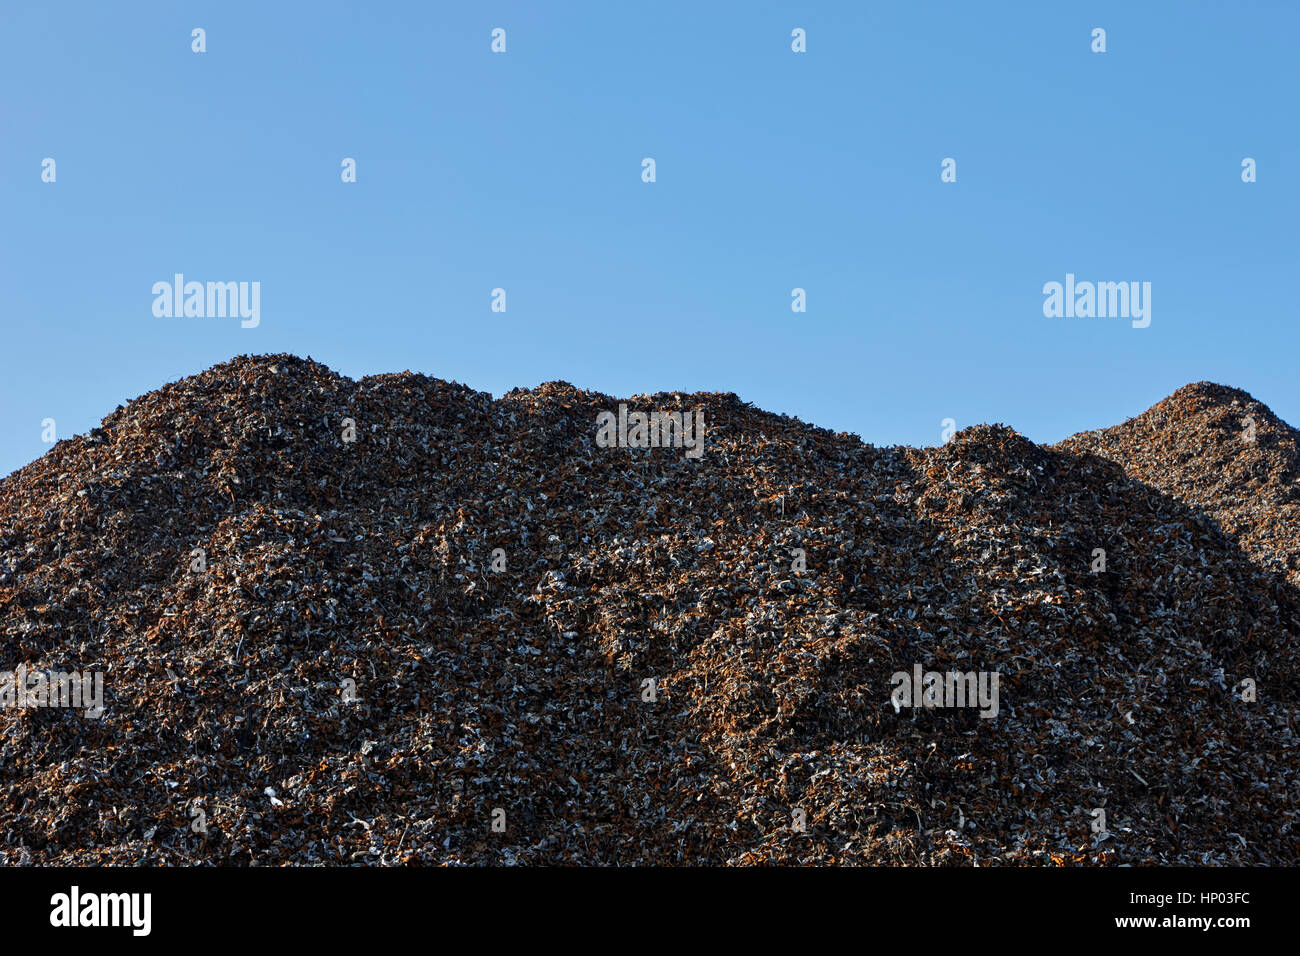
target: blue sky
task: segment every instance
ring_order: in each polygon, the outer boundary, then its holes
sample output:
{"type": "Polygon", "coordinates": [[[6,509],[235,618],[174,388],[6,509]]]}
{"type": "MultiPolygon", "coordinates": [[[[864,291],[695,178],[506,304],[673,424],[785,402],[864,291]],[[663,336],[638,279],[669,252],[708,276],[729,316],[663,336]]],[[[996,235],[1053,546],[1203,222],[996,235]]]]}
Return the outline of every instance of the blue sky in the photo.
{"type": "Polygon", "coordinates": [[[619,395],[666,390],[719,390],[877,444],[938,444],[943,422],[1003,421],[1040,443],[1125,419],[1188,382],[1207,379],[1243,388],[1298,424],[1296,280],[1300,249],[1300,128],[1295,121],[1300,3],[459,3],[7,3],[0,12],[0,475],[44,454],[41,420],[55,418],[60,438],[87,431],[121,402],[241,353],[296,352],[351,376],[410,369],[495,393],[556,379],[619,395]],[[179,271],[191,280],[261,282],[260,325],[244,329],[236,318],[155,318],[152,286],[179,271]],[[1044,318],[1042,285],[1065,278],[1152,283],[1151,320],[1044,318]],[[340,182],[342,158],[357,159],[357,183],[340,182]],[[1241,182],[1242,158],[1256,159],[1258,182],[1241,182]],[[957,160],[957,182],[939,181],[944,157],[957,160]],[[807,290],[807,312],[790,311],[792,288],[807,290]],[[192,28],[206,29],[207,53],[191,52],[192,28]],[[1107,53],[1091,52],[1093,27],[1106,29],[1107,53]],[[791,52],[793,28],[807,30],[807,53],[791,52]],[[491,312],[491,290],[506,289],[507,312],[491,312]],[[494,27],[506,29],[506,54],[490,51],[494,27]],[[657,182],[642,183],[642,158],[655,158],[657,182]],[[41,182],[43,158],[56,160],[56,182],[41,182]]]}

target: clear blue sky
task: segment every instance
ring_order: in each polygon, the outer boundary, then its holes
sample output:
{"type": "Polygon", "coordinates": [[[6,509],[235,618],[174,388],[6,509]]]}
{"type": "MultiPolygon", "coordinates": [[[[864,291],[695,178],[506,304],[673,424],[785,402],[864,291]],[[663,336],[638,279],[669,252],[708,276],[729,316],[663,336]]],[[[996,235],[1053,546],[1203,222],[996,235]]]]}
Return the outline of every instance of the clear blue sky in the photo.
{"type": "Polygon", "coordinates": [[[1207,379],[1247,389],[1292,423],[1299,423],[1300,126],[1296,119],[1300,3],[1184,3],[713,3],[78,3],[6,1],[0,13],[0,475],[42,454],[41,419],[55,418],[61,438],[87,431],[121,402],[241,353],[296,352],[353,377],[407,368],[495,393],[557,379],[619,395],[666,390],[720,390],[878,444],[938,444],[942,419],[1006,422],[1040,443],[1125,419],[1188,382],[1207,379]],[[1044,318],[1042,285],[1070,273],[1087,280],[1152,282],[1152,321],[1044,318]],[[236,319],[154,317],[152,286],[178,272],[198,281],[260,281],[261,325],[245,330],[236,319]],[[340,182],[342,158],[357,159],[358,183],[340,182]],[[957,183],[940,182],[942,158],[957,159],[957,183]],[[807,289],[807,313],[791,313],[792,288],[807,289]],[[807,54],[790,51],[792,28],[807,30],[807,54]],[[1093,27],[1107,29],[1107,53],[1090,51],[1093,27]],[[642,157],[657,160],[657,183],[641,182],[642,157]],[[490,52],[492,28],[506,29],[507,53],[490,52]],[[507,289],[507,312],[490,311],[492,288],[507,289]],[[192,28],[206,29],[207,53],[191,53],[192,28]],[[1245,156],[1257,159],[1258,182],[1240,181],[1245,156]],[[43,158],[56,159],[56,183],[41,182],[43,158]]]}

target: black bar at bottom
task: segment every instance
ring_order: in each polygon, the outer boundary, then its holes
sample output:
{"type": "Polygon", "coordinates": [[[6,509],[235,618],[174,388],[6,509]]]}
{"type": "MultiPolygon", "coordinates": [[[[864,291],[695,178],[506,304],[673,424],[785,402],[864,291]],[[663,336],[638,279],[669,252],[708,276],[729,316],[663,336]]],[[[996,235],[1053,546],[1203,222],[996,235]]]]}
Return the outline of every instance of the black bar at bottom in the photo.
{"type": "Polygon", "coordinates": [[[821,938],[834,929],[867,944],[926,940],[946,946],[966,942],[1167,938],[1182,941],[1194,934],[1230,946],[1257,929],[1281,930],[1290,872],[1277,869],[635,869],[377,869],[213,868],[151,869],[0,868],[0,917],[18,942],[40,937],[115,938],[129,944],[320,943],[334,947],[396,944],[408,930],[447,932],[469,933],[455,948],[491,945],[494,950],[513,935],[529,946],[566,937],[622,945],[728,944],[747,938],[774,943],[777,934],[821,938]]]}

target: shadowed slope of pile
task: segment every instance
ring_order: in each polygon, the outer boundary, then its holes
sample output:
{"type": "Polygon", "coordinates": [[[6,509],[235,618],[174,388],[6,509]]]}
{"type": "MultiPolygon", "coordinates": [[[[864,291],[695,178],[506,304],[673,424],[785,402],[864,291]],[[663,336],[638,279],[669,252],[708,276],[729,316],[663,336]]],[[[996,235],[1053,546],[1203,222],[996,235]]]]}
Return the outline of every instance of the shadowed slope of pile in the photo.
{"type": "Polygon", "coordinates": [[[1138,416],[1114,427],[1074,435],[1057,446],[1065,450],[1091,452],[1118,462],[1133,477],[1158,487],[1216,518],[1255,560],[1300,586],[1300,442],[1300,433],[1242,390],[1204,382],[1187,385],[1138,416]]]}
{"type": "Polygon", "coordinates": [[[144,396],[0,483],[0,667],[104,670],[107,712],[97,721],[67,710],[0,710],[0,862],[220,863],[1228,863],[1300,863],[1294,796],[1298,762],[1292,725],[1300,599],[1289,582],[1252,562],[1214,522],[1101,457],[1035,445],[1004,426],[969,427],[940,449],[881,448],[752,408],[729,394],[634,396],[631,408],[705,410],[705,453],[597,448],[594,420],[620,400],[557,383],[492,397],[410,372],[352,381],[294,356],[242,357],[144,396]],[[990,720],[971,709],[898,710],[890,699],[893,672],[923,669],[999,672],[1000,711],[990,720]],[[1243,678],[1258,682],[1258,702],[1241,700],[1243,678]],[[1093,833],[1094,809],[1106,809],[1107,832],[1093,833]],[[357,441],[340,439],[350,417],[357,441]]]}

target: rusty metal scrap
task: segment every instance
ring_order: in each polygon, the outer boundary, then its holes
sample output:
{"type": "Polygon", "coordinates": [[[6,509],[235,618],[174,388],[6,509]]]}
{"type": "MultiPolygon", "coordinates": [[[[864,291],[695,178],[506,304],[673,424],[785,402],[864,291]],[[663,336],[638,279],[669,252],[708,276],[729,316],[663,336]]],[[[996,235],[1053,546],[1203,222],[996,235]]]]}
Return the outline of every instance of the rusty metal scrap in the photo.
{"type": "Polygon", "coordinates": [[[1129,424],[1042,447],[1001,425],[968,427],[939,448],[878,448],[715,393],[610,397],[555,382],[498,398],[411,372],[349,380],[312,361],[282,355],[239,358],[141,397],[0,483],[0,669],[102,671],[103,716],[50,707],[0,708],[0,861],[9,864],[446,865],[469,864],[1299,864],[1295,667],[1300,620],[1296,432],[1242,392],[1192,385],[1129,424]],[[596,418],[618,407],[704,413],[708,433],[698,459],[671,448],[600,447],[596,418]],[[899,705],[890,676],[917,668],[999,675],[996,717],[965,707],[899,705]]]}

